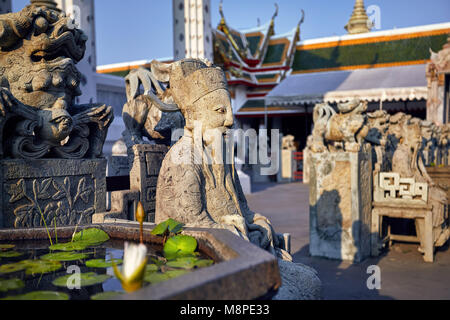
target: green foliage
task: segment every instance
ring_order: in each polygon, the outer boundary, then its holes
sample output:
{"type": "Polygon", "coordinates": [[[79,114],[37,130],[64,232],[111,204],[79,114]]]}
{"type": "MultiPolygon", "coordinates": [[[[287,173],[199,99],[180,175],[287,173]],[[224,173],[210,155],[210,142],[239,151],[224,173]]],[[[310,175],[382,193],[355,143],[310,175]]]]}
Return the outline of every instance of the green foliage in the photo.
{"type": "Polygon", "coordinates": [[[0,251],[5,251],[15,248],[15,245],[11,244],[0,244],[0,251]]]}
{"type": "Polygon", "coordinates": [[[103,243],[108,241],[110,239],[109,235],[105,232],[103,230],[94,228],[90,228],[90,229],[83,230],[77,233],[73,236],[73,242],[79,242],[88,243],[91,245],[99,245],[103,243]]]}
{"type": "Polygon", "coordinates": [[[14,258],[19,257],[25,255],[22,253],[14,251],[10,251],[2,252],[0,250],[0,258],[14,258]]]}
{"type": "Polygon", "coordinates": [[[175,259],[181,257],[189,256],[193,254],[197,248],[197,240],[190,236],[182,235],[178,235],[168,239],[163,249],[164,256],[169,260],[175,259]]]}
{"type": "Polygon", "coordinates": [[[70,252],[58,252],[56,253],[51,253],[40,257],[40,259],[50,261],[55,261],[66,262],[71,261],[82,260],[88,257],[90,255],[89,254],[70,252]]]}
{"type": "Polygon", "coordinates": [[[0,266],[0,274],[8,274],[17,272],[25,270],[27,275],[44,274],[50,273],[58,270],[62,267],[61,263],[57,261],[33,260],[24,260],[19,262],[0,266]]]}
{"type": "Polygon", "coordinates": [[[214,262],[211,260],[201,259],[194,257],[185,257],[170,261],[167,264],[168,267],[184,269],[188,269],[201,268],[211,266],[214,262]]]}
{"type": "Polygon", "coordinates": [[[22,295],[8,297],[0,300],[19,300],[38,301],[65,300],[69,300],[69,295],[65,294],[66,293],[47,291],[35,291],[37,292],[33,292],[22,295]]]}
{"type": "Polygon", "coordinates": [[[80,251],[84,250],[91,245],[88,245],[90,244],[83,241],[76,241],[78,242],[61,243],[50,246],[49,249],[52,251],[60,251],[67,252],[76,251],[80,251]]]}
{"type": "Polygon", "coordinates": [[[123,261],[122,259],[115,259],[112,261],[107,262],[106,260],[102,259],[93,259],[95,260],[90,260],[85,263],[87,267],[92,268],[108,268],[113,267],[113,264],[120,265],[124,262],[123,261]]]}
{"type": "Polygon", "coordinates": [[[13,263],[11,264],[1,265],[0,268],[0,274],[9,274],[25,270],[26,266],[24,264],[18,263],[13,263]]]}
{"type": "Polygon", "coordinates": [[[12,279],[4,280],[0,279],[0,292],[7,292],[9,291],[21,289],[25,287],[25,285],[23,281],[17,278],[12,279]]]}
{"type": "MultiPolygon", "coordinates": [[[[80,274],[80,283],[81,287],[86,287],[98,284],[101,284],[107,280],[108,280],[112,277],[108,275],[99,275],[93,272],[88,272],[90,273],[84,273],[80,274]]],[[[68,275],[55,279],[52,283],[52,284],[58,287],[62,287],[66,288],[68,280],[72,277],[72,275],[68,275]]]]}
{"type": "Polygon", "coordinates": [[[171,270],[163,273],[161,272],[156,272],[146,273],[144,279],[144,281],[152,284],[156,284],[162,282],[175,278],[179,277],[188,273],[190,272],[186,270],[171,270]]]}
{"type": "Polygon", "coordinates": [[[96,294],[90,297],[91,300],[100,301],[105,300],[109,300],[113,298],[115,298],[123,294],[124,293],[111,291],[112,292],[105,292],[96,294]]]}
{"type": "Polygon", "coordinates": [[[172,219],[163,222],[156,226],[152,232],[151,233],[152,235],[163,236],[173,234],[175,235],[181,232],[184,226],[183,224],[172,219]]]}

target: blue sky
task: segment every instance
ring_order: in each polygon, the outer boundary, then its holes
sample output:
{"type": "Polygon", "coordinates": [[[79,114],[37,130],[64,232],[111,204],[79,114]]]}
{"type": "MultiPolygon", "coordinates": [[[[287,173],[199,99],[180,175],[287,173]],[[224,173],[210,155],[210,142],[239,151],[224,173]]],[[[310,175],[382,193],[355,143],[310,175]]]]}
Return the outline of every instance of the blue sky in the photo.
{"type": "MultiPolygon", "coordinates": [[[[95,0],[97,47],[97,61],[98,65],[123,62],[128,61],[169,57],[173,56],[172,25],[172,0],[95,0]]],[[[310,39],[329,36],[346,34],[344,27],[351,15],[355,0],[224,0],[224,12],[228,24],[235,28],[245,28],[256,27],[258,17],[262,24],[268,21],[274,13],[274,2],[279,3],[279,14],[275,23],[276,34],[287,32],[296,26],[300,17],[301,8],[305,10],[306,14],[305,22],[302,27],[302,39],[310,39]]],[[[377,5],[381,12],[381,30],[439,23],[450,22],[450,0],[365,0],[366,9],[372,5],[377,5]]],[[[215,28],[220,20],[218,9],[220,0],[211,0],[212,24],[215,28]]],[[[23,8],[30,1],[26,0],[13,0],[13,10],[17,11],[23,8]]]]}

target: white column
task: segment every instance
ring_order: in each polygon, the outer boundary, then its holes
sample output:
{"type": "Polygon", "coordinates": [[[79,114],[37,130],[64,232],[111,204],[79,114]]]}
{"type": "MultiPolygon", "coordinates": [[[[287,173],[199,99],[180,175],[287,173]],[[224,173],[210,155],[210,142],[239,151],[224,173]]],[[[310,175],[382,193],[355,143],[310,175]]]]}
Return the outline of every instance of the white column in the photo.
{"type": "Polygon", "coordinates": [[[211,21],[211,7],[210,0],[173,0],[173,13],[174,47],[174,56],[175,60],[186,58],[205,58],[213,62],[212,30],[211,21]]]}
{"type": "Polygon", "coordinates": [[[12,8],[11,0],[0,0],[0,14],[9,13],[11,12],[12,8]]]}
{"type": "Polygon", "coordinates": [[[94,0],[56,0],[58,7],[74,18],[79,25],[78,27],[83,30],[88,37],[88,41],[86,43],[86,50],[84,58],[77,64],[78,70],[83,74],[84,78],[81,84],[80,88],[82,92],[82,96],[76,98],[76,104],[84,104],[97,102],[97,86],[95,78],[96,70],[97,66],[96,49],[95,24],[95,19],[94,0]]]}

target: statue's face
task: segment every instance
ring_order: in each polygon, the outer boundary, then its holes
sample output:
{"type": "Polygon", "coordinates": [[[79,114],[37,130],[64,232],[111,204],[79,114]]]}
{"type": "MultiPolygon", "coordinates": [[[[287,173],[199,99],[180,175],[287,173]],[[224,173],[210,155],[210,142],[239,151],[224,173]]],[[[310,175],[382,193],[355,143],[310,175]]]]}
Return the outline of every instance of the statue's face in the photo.
{"type": "Polygon", "coordinates": [[[42,126],[38,135],[46,141],[51,143],[55,145],[58,145],[69,136],[73,128],[73,121],[71,117],[67,111],[62,109],[44,109],[39,112],[40,117],[42,126]]]}
{"type": "Polygon", "coordinates": [[[224,89],[220,89],[206,95],[193,104],[194,115],[194,127],[201,125],[202,132],[205,143],[207,144],[211,142],[211,136],[216,134],[223,135],[227,130],[231,128],[234,122],[233,119],[232,108],[230,96],[228,91],[224,89]]]}

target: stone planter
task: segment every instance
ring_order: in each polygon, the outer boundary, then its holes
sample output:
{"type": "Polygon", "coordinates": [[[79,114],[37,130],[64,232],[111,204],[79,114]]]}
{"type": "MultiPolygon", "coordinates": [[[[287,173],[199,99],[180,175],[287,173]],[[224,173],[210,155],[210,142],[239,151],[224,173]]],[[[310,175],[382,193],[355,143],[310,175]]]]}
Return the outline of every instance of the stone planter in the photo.
{"type": "MultiPolygon", "coordinates": [[[[281,281],[277,259],[272,255],[261,249],[225,230],[207,229],[186,229],[183,233],[195,237],[199,244],[199,250],[212,258],[217,263],[210,267],[197,270],[189,274],[154,285],[149,286],[134,293],[121,296],[120,299],[129,300],[236,300],[269,299],[275,294],[281,285],[281,281]]],[[[139,241],[139,226],[131,223],[117,224],[108,224],[85,226],[82,228],[93,227],[101,229],[108,233],[113,240],[139,241]]],[[[45,229],[19,229],[17,230],[0,230],[0,241],[43,240],[47,239],[47,233],[45,229]]],[[[146,225],[144,229],[144,239],[145,243],[162,244],[162,238],[150,235],[153,225],[146,225]]],[[[74,227],[62,227],[57,229],[58,239],[70,239],[74,231],[74,227]]],[[[54,238],[54,229],[49,232],[54,238]]]]}

